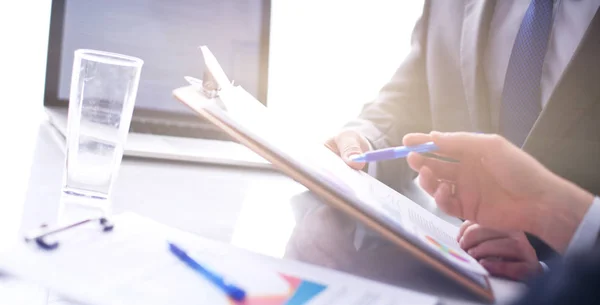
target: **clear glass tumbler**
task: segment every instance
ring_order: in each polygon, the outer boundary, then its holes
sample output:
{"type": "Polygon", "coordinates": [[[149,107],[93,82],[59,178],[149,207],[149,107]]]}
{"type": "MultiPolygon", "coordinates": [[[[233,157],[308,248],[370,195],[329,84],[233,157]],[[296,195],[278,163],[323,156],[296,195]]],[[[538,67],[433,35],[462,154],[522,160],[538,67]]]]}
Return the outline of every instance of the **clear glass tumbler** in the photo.
{"type": "Polygon", "coordinates": [[[110,193],[121,163],[123,152],[131,121],[143,63],[141,59],[129,56],[101,51],[80,49],[75,51],[72,74],[68,115],[67,134],[66,140],[67,144],[65,170],[63,181],[63,196],[68,196],[70,202],[79,203],[106,211],[110,210],[110,193]]]}

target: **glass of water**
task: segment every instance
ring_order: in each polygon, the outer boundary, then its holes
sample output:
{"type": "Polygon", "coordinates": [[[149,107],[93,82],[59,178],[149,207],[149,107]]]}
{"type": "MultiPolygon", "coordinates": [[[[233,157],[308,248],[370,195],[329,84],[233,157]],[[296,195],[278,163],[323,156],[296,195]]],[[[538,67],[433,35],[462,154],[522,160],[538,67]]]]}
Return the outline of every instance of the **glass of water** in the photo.
{"type": "Polygon", "coordinates": [[[63,197],[67,197],[68,201],[98,208],[106,213],[110,210],[110,198],[111,190],[120,166],[133,112],[143,61],[139,58],[108,52],[81,49],[75,50],[71,82],[66,142],[67,142],[65,169],[63,181],[63,197]]]}

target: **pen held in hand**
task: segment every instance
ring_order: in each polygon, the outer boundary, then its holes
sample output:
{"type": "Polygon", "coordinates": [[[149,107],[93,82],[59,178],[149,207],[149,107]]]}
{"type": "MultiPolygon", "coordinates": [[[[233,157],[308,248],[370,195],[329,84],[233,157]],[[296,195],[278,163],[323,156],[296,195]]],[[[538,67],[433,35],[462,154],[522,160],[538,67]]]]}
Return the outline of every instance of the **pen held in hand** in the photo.
{"type": "Polygon", "coordinates": [[[178,258],[195,271],[203,276],[212,283],[224,292],[231,298],[236,301],[240,301],[244,300],[245,296],[245,291],[241,288],[226,282],[223,277],[213,272],[208,270],[195,260],[189,256],[186,252],[174,244],[169,242],[169,250],[178,258]]]}
{"type": "Polygon", "coordinates": [[[377,150],[369,151],[354,157],[351,160],[355,162],[370,162],[388,160],[394,159],[403,158],[407,157],[409,153],[413,152],[420,153],[427,153],[435,151],[439,149],[433,142],[427,142],[427,143],[411,146],[406,146],[394,147],[377,150]]]}

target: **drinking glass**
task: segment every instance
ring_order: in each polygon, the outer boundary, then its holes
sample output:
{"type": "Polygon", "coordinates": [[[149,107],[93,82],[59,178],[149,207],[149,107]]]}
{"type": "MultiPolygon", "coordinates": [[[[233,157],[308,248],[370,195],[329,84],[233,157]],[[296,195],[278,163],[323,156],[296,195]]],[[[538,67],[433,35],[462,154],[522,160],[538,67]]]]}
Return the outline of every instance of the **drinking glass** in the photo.
{"type": "Polygon", "coordinates": [[[72,202],[100,209],[106,212],[110,211],[110,197],[112,188],[120,166],[133,112],[143,61],[135,57],[95,50],[80,49],[75,51],[71,81],[66,140],[67,144],[63,182],[63,194],[72,202]]]}

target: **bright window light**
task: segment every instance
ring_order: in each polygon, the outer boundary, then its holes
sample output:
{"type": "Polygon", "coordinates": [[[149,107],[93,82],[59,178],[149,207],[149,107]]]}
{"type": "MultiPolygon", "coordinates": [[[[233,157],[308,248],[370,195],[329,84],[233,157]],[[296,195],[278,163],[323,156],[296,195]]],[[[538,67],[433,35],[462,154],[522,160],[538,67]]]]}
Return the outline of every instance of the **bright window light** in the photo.
{"type": "Polygon", "coordinates": [[[305,129],[307,137],[323,139],[334,133],[348,120],[356,116],[364,103],[373,99],[381,87],[391,76],[409,52],[412,30],[422,11],[423,1],[372,0],[366,1],[328,0],[279,1],[273,0],[272,10],[268,104],[272,109],[295,125],[305,129]]]}

